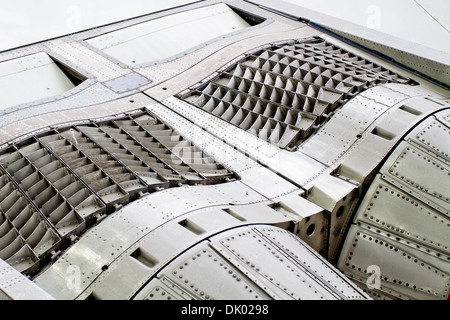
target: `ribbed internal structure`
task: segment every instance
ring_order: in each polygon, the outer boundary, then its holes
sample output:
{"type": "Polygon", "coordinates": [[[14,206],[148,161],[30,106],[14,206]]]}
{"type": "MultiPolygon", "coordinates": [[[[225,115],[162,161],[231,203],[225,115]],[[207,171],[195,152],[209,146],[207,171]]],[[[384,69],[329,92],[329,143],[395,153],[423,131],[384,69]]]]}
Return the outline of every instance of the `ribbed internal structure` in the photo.
{"type": "Polygon", "coordinates": [[[35,271],[53,255],[70,243],[73,237],[86,230],[106,214],[146,193],[184,184],[210,184],[223,182],[236,177],[233,173],[206,155],[198,148],[152,114],[141,112],[137,115],[99,123],[94,123],[55,130],[41,136],[35,136],[19,144],[14,145],[0,154],[0,257],[22,272],[29,274],[35,271]]]}
{"type": "Polygon", "coordinates": [[[214,115],[282,148],[289,148],[302,142],[329,118],[330,114],[354,95],[376,84],[390,82],[408,83],[408,80],[391,71],[327,42],[320,38],[315,38],[270,47],[248,55],[241,61],[226,70],[212,80],[200,85],[195,89],[181,95],[181,98],[214,115]]]}

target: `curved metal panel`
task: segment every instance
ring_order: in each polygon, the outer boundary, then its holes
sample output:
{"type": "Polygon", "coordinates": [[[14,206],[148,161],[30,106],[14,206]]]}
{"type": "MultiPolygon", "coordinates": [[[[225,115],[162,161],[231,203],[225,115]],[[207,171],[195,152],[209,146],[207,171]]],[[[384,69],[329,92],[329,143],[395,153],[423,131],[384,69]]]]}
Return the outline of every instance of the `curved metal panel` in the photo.
{"type": "Polygon", "coordinates": [[[449,260],[450,256],[449,245],[450,241],[449,232],[450,223],[448,190],[450,190],[449,179],[445,178],[450,174],[446,146],[441,143],[448,140],[448,128],[431,116],[415,128],[394,151],[374,179],[356,214],[343,248],[338,265],[343,272],[359,283],[361,287],[365,287],[372,296],[377,298],[426,299],[447,299],[450,288],[449,260]],[[376,276],[367,270],[377,271],[376,276]]]}

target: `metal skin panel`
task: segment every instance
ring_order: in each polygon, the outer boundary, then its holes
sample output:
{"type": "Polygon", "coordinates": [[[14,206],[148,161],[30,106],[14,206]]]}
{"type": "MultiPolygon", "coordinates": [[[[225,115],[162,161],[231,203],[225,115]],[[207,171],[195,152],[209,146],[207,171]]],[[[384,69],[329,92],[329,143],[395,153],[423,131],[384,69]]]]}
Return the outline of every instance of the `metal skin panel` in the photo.
{"type": "MultiPolygon", "coordinates": [[[[449,127],[450,127],[450,111],[446,110],[435,114],[436,118],[443,123],[449,127]]],[[[447,103],[449,103],[450,101],[447,100],[447,103]]]]}
{"type": "Polygon", "coordinates": [[[65,74],[46,53],[39,53],[33,55],[0,63],[0,85],[5,92],[17,92],[22,88],[27,88],[23,94],[2,94],[0,100],[0,109],[5,109],[12,106],[17,105],[58,95],[75,88],[75,86],[65,74]]]}
{"type": "Polygon", "coordinates": [[[284,177],[288,177],[298,185],[303,185],[307,181],[319,174],[325,167],[318,162],[300,153],[292,153],[285,150],[281,150],[277,147],[270,144],[243,130],[221,120],[212,115],[208,114],[197,108],[193,108],[187,103],[176,98],[170,98],[162,102],[175,111],[194,120],[195,124],[205,129],[212,134],[216,136],[220,136],[229,144],[233,146],[243,153],[246,154],[262,163],[284,177]],[[302,170],[297,170],[297,168],[302,168],[302,170]]]}
{"type": "Polygon", "coordinates": [[[433,118],[423,122],[421,126],[414,130],[408,137],[412,141],[416,143],[420,146],[433,151],[441,159],[443,157],[445,162],[450,162],[450,148],[446,141],[443,137],[450,135],[450,129],[448,125],[443,121],[445,118],[441,120],[438,113],[436,113],[433,118]]]}
{"type": "MultiPolygon", "coordinates": [[[[441,109],[443,105],[421,96],[414,96],[417,94],[415,89],[409,89],[415,87],[405,87],[403,95],[412,95],[407,99],[399,99],[373,123],[357,136],[357,141],[354,145],[340,162],[335,175],[343,178],[347,178],[360,183],[367,179],[381,163],[380,159],[384,158],[389,154],[392,149],[403,137],[413,127],[428,116],[441,109]]],[[[373,88],[373,98],[377,99],[377,89],[382,87],[373,88]]],[[[388,87],[382,89],[383,91],[388,87]]]]}
{"type": "MultiPolygon", "coordinates": [[[[271,298],[268,294],[249,279],[241,271],[234,268],[229,263],[226,258],[217,253],[211,246],[206,243],[198,245],[187,254],[183,255],[176,261],[169,265],[166,271],[158,275],[159,279],[170,281],[170,284],[179,290],[184,292],[189,297],[194,299],[217,300],[262,300],[271,298]]],[[[150,292],[145,298],[142,293],[135,298],[140,299],[159,299],[150,292]]],[[[149,287],[157,279],[150,281],[149,287]]]]}
{"type": "Polygon", "coordinates": [[[104,82],[104,85],[112,90],[117,93],[122,93],[137,89],[146,85],[150,83],[151,81],[141,75],[137,73],[129,73],[129,74],[104,82]]]}
{"type": "MultiPolygon", "coordinates": [[[[256,226],[239,228],[210,238],[210,242],[199,244],[175,260],[158,275],[158,279],[169,280],[172,287],[184,291],[186,296],[198,299],[214,300],[235,299],[257,300],[262,299],[338,299],[347,298],[354,299],[366,297],[363,293],[333,270],[327,262],[319,258],[316,253],[284,230],[266,226],[256,226]],[[252,250],[245,250],[245,246],[238,245],[243,242],[254,244],[252,250]],[[286,272],[273,272],[278,269],[286,270],[286,272]],[[259,263],[262,256],[265,263],[259,263]]],[[[159,298],[150,295],[153,291],[145,288],[136,298],[143,299],[159,298]]],[[[162,283],[155,279],[149,282],[148,286],[154,288],[153,282],[162,283]]]]}
{"type": "Polygon", "coordinates": [[[11,300],[54,300],[54,298],[46,292],[32,282],[25,276],[12,267],[4,261],[0,259],[0,300],[11,300]]]}
{"type": "Polygon", "coordinates": [[[388,238],[375,229],[371,232],[357,227],[351,227],[348,239],[352,239],[352,247],[342,259],[340,268],[347,276],[358,281],[375,299],[378,294],[393,299],[407,299],[430,300],[437,299],[446,300],[450,284],[447,271],[435,267],[427,257],[421,257],[416,253],[414,248],[399,243],[400,241],[394,237],[388,238]],[[380,270],[378,274],[372,274],[373,270],[380,270]],[[370,257],[365,252],[371,252],[370,257]]]}
{"type": "Polygon", "coordinates": [[[329,121],[327,125],[318,130],[317,134],[299,147],[299,151],[319,160],[323,163],[330,165],[343,155],[357,140],[357,136],[362,132],[387,109],[387,106],[373,101],[360,94],[344,105],[329,121]],[[349,128],[349,118],[352,124],[349,128]]]}
{"type": "MultiPolygon", "coordinates": [[[[43,53],[55,61],[56,65],[80,85],[64,93],[0,110],[0,258],[30,277],[26,281],[58,299],[199,299],[210,298],[263,299],[365,299],[364,289],[375,299],[445,299],[448,295],[448,227],[449,201],[447,172],[450,168],[448,153],[449,92],[414,73],[373,52],[364,51],[309,25],[241,0],[226,1],[218,7],[252,26],[234,32],[225,24],[225,34],[161,61],[129,66],[88,43],[89,39],[104,37],[217,7],[215,0],[207,0],[0,53],[1,64],[43,53]],[[183,98],[196,91],[210,98],[202,109],[183,98]],[[274,130],[278,127],[285,133],[281,140],[255,133],[258,128],[274,130]],[[374,279],[381,274],[380,286],[368,287],[374,279]],[[213,84],[227,90],[209,92],[208,86],[213,84]],[[215,282],[223,282],[226,290],[220,291],[215,282]],[[241,100],[245,93],[254,95],[253,99],[241,100]],[[331,265],[339,266],[344,276],[331,265]]],[[[12,287],[2,287],[0,298],[12,298],[24,286],[14,283],[12,287]]],[[[155,53],[165,45],[149,44],[144,51],[155,53]]],[[[134,54],[136,47],[125,47],[129,54],[134,54]]],[[[182,40],[195,38],[195,32],[182,40]]]]}
{"type": "Polygon", "coordinates": [[[344,244],[338,265],[343,272],[355,280],[375,298],[394,299],[447,299],[450,288],[450,276],[448,264],[450,255],[449,246],[449,201],[445,191],[450,190],[449,180],[439,178],[448,175],[448,159],[445,145],[440,146],[448,137],[448,128],[431,115],[408,134],[392,153],[376,176],[361,203],[344,244]],[[370,257],[364,253],[371,251],[370,257]]]}
{"type": "MultiPolygon", "coordinates": [[[[230,213],[229,209],[203,209],[177,218],[156,228],[144,238],[127,251],[124,255],[108,267],[108,271],[103,273],[79,298],[112,299],[130,299],[139,291],[143,285],[156,276],[157,272],[180,253],[206,237],[237,226],[263,221],[267,223],[281,223],[291,219],[271,210],[267,205],[262,204],[255,206],[243,206],[242,208],[250,207],[246,211],[253,213],[252,217],[241,210],[236,213],[230,213]],[[134,267],[130,264],[129,256],[140,262],[140,266],[134,267]],[[128,281],[131,275],[136,279],[132,282],[128,281]]],[[[235,206],[237,211],[239,206],[235,206]]]]}
{"type": "Polygon", "coordinates": [[[83,290],[83,292],[76,299],[113,300],[118,300],[131,299],[149,279],[153,277],[155,273],[177,255],[177,253],[184,250],[198,241],[198,235],[183,227],[174,220],[173,223],[159,226],[155,225],[152,232],[143,237],[110,263],[101,272],[95,281],[83,290]]]}
{"type": "Polygon", "coordinates": [[[27,12],[20,11],[23,7],[15,4],[11,4],[4,8],[5,16],[9,16],[14,17],[15,22],[8,19],[2,22],[1,27],[2,31],[1,38],[2,42],[0,51],[7,50],[15,47],[22,46],[52,38],[58,37],[92,28],[99,28],[103,25],[111,24],[121,20],[142,15],[144,12],[148,14],[166,10],[177,7],[191,4],[196,1],[184,0],[172,0],[161,2],[150,2],[139,0],[133,0],[125,4],[120,1],[98,1],[94,3],[81,1],[76,3],[67,4],[45,1],[40,4],[27,0],[22,5],[28,8],[27,12]],[[7,36],[12,32],[17,35],[13,37],[7,36]],[[42,25],[41,21],[47,21],[48,23],[42,25]],[[29,30],[31,25],[35,28],[31,31],[29,30]]]}
{"type": "Polygon", "coordinates": [[[312,250],[309,246],[305,245],[302,241],[285,231],[269,227],[260,227],[259,225],[258,230],[266,240],[268,239],[274,245],[281,247],[282,251],[292,253],[290,257],[298,263],[303,263],[306,273],[313,271],[313,273],[320,273],[320,281],[318,275],[310,276],[318,282],[322,281],[323,289],[335,296],[339,296],[344,299],[356,299],[365,297],[353,284],[340,274],[336,274],[328,262],[322,257],[317,255],[316,251],[312,250]],[[306,261],[301,261],[308,256],[312,257],[306,261]],[[363,297],[358,297],[360,295],[363,297]]]}
{"type": "Polygon", "coordinates": [[[442,250],[448,250],[448,223],[446,223],[447,218],[443,214],[419,201],[411,199],[406,193],[386,182],[378,175],[373,183],[377,190],[371,192],[372,198],[367,197],[367,200],[361,204],[361,214],[356,218],[363,223],[376,225],[380,228],[385,228],[412,240],[429,246],[438,251],[442,250]]]}
{"type": "Polygon", "coordinates": [[[51,292],[57,292],[60,299],[74,299],[89,285],[92,279],[102,273],[102,266],[109,265],[128,248],[134,243],[159,225],[176,217],[186,212],[208,206],[229,204],[227,203],[244,204],[267,200],[238,182],[230,184],[224,184],[212,188],[199,186],[181,188],[174,192],[170,189],[155,193],[153,197],[145,197],[135,202],[130,206],[126,206],[119,211],[119,215],[113,215],[101,222],[98,233],[96,228],[87,233],[73,246],[52,266],[36,279],[40,286],[51,292]],[[71,265],[75,265],[85,272],[82,276],[84,280],[79,288],[66,286],[66,271],[71,265]],[[240,195],[249,193],[244,199],[240,195]],[[228,195],[229,199],[224,199],[222,195],[228,195]],[[98,239],[105,239],[100,243],[98,239]],[[150,214],[154,211],[158,214],[150,214]],[[127,224],[126,229],[123,223],[127,224]],[[172,199],[167,201],[168,197],[172,199]]]}
{"type": "Polygon", "coordinates": [[[210,6],[172,15],[155,20],[130,27],[101,36],[87,40],[88,43],[129,66],[137,66],[152,62],[163,60],[177,55],[192,48],[216,38],[250,27],[250,25],[241,18],[230,8],[224,4],[218,4],[210,6]],[[127,49],[131,46],[137,50],[131,52],[127,49]],[[149,48],[148,44],[156,45],[149,48]]]}
{"type": "Polygon", "coordinates": [[[391,167],[390,173],[396,176],[400,176],[401,181],[411,184],[416,188],[425,191],[429,196],[437,198],[442,201],[450,202],[448,184],[445,183],[445,179],[441,184],[432,178],[437,178],[440,174],[449,175],[450,171],[449,168],[441,164],[434,163],[431,167],[427,164],[433,161],[433,159],[419,152],[415,151],[411,148],[407,148],[400,156],[401,162],[391,167]],[[416,171],[416,178],[409,180],[401,177],[408,176],[408,171],[416,171]],[[433,184],[429,182],[433,180],[433,184]]]}
{"type": "MultiPolygon", "coordinates": [[[[254,204],[239,205],[231,199],[229,205],[219,202],[222,195],[211,193],[209,188],[197,194],[196,187],[191,189],[192,195],[188,198],[195,200],[190,207],[183,198],[178,198],[179,192],[173,193],[174,199],[169,203],[164,204],[152,198],[145,197],[119,211],[117,215],[106,219],[97,227],[83,237],[54,265],[37,278],[37,282],[55,295],[59,299],[77,298],[82,299],[128,299],[165,264],[191,245],[208,236],[236,226],[259,223],[273,224],[288,228],[293,224],[298,224],[300,215],[307,216],[313,221],[319,222],[311,212],[312,204],[307,204],[306,200],[300,201],[303,205],[297,207],[291,204],[298,214],[297,216],[273,209],[270,203],[261,198],[254,204]],[[87,274],[92,270],[87,279],[93,276],[98,277],[90,286],[82,286],[76,291],[68,292],[62,281],[56,278],[63,268],[68,268],[72,265],[77,266],[87,274]],[[107,251],[93,244],[99,236],[107,242],[103,244],[111,249],[107,251]],[[81,252],[90,248],[91,255],[85,254],[78,256],[77,252],[81,252]],[[128,221],[130,228],[123,229],[123,221],[128,221]],[[59,286],[47,287],[53,281],[59,282],[59,286]],[[130,256],[141,262],[130,261],[130,256]],[[133,229],[136,233],[132,238],[130,233],[133,229]],[[97,268],[92,269],[94,258],[97,268]],[[131,273],[134,281],[129,282],[131,273]],[[210,206],[219,207],[216,209],[209,209],[210,206]],[[178,208],[179,212],[174,212],[173,208],[178,208]],[[183,210],[191,210],[189,214],[183,210]]],[[[239,198],[238,185],[223,184],[217,187],[217,191],[221,192],[232,187],[235,197],[239,198]]],[[[168,198],[166,192],[159,193],[163,200],[168,198]]],[[[250,194],[250,190],[242,187],[245,191],[250,194]]]]}
{"type": "Polygon", "coordinates": [[[155,279],[148,284],[135,298],[135,300],[191,300],[194,298],[190,293],[175,285],[172,281],[168,279],[163,277],[162,279],[155,279]]]}
{"type": "Polygon", "coordinates": [[[427,151],[423,151],[408,144],[403,144],[398,147],[398,151],[392,156],[393,161],[387,164],[381,171],[384,175],[384,179],[405,190],[427,204],[438,209],[449,217],[450,205],[449,193],[450,187],[448,179],[439,179],[440,175],[449,176],[450,168],[447,164],[436,159],[433,152],[427,151]]]}

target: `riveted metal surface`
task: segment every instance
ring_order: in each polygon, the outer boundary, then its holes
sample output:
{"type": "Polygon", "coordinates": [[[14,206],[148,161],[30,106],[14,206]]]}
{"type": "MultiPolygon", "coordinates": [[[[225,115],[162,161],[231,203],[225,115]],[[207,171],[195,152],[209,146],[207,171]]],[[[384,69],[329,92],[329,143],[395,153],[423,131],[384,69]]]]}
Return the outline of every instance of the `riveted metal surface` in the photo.
{"type": "MultiPolygon", "coordinates": [[[[145,235],[122,253],[117,255],[98,276],[95,280],[90,283],[76,299],[131,299],[158,271],[181,251],[185,250],[190,246],[202,239],[199,235],[182,226],[176,220],[169,223],[163,223],[160,216],[157,218],[153,217],[152,220],[151,232],[145,235]],[[160,220],[159,224],[156,223],[160,220]]],[[[159,215],[155,211],[153,214],[159,215]]],[[[146,231],[150,230],[147,226],[146,231]]]]}
{"type": "MultiPolygon", "coordinates": [[[[160,269],[189,247],[209,236],[224,230],[234,228],[238,226],[263,222],[287,227],[292,222],[296,222],[296,218],[276,211],[265,203],[249,205],[230,205],[211,208],[207,207],[176,216],[171,220],[158,226],[127,250],[111,264],[108,266],[108,270],[103,272],[79,298],[94,297],[98,299],[128,299],[132,297],[151,279],[156,276],[160,269]],[[127,281],[131,276],[135,281],[127,281]]],[[[158,210],[153,213],[158,215],[158,210]]]]}
{"type": "MultiPolygon", "coordinates": [[[[325,177],[316,178],[312,184],[308,184],[303,187],[309,190],[308,200],[320,205],[331,212],[330,237],[330,250],[328,256],[331,262],[338,257],[339,249],[358,199],[356,185],[360,182],[368,181],[375,168],[380,166],[380,161],[375,159],[383,159],[410,128],[431,113],[441,107],[440,105],[422,98],[415,98],[404,99],[410,94],[408,90],[402,93],[393,92],[389,101],[385,99],[389,106],[377,101],[382,93],[393,89],[381,86],[377,86],[366,91],[349,102],[327,123],[320,129],[319,133],[335,132],[338,138],[333,135],[316,135],[306,142],[307,148],[302,152],[309,152],[316,158],[329,161],[330,168],[338,168],[331,174],[349,182],[349,185],[354,185],[354,191],[350,193],[351,188],[342,190],[341,196],[334,196],[340,188],[325,188],[326,191],[321,191],[321,182],[325,177]],[[342,134],[333,128],[335,122],[346,122],[339,115],[348,107],[352,106],[359,99],[366,100],[372,108],[378,108],[380,112],[375,112],[372,119],[359,127],[353,122],[358,130],[353,131],[353,135],[349,133],[349,146],[344,143],[340,145],[337,141],[342,134]],[[323,155],[335,155],[329,158],[320,158],[320,147],[332,151],[323,155]],[[324,140],[328,143],[316,144],[317,140],[324,140]]],[[[348,133],[353,130],[346,128],[348,133]]]]}
{"type": "MultiPolygon", "coordinates": [[[[40,275],[36,279],[40,286],[53,293],[61,299],[74,299],[85,290],[96,277],[102,273],[102,266],[109,265],[131,246],[146,235],[152,230],[164,223],[176,218],[186,213],[206,207],[232,204],[236,205],[256,203],[268,200],[238,181],[229,183],[211,186],[197,186],[169,189],[154,193],[151,197],[144,197],[130,204],[103,220],[100,225],[90,230],[58,260],[40,275]],[[85,272],[81,275],[82,283],[80,288],[67,287],[65,283],[65,272],[70,265],[75,265],[85,272]]],[[[185,228],[179,229],[185,231],[185,228]]]]}
{"type": "Polygon", "coordinates": [[[81,233],[106,213],[110,213],[117,209],[118,205],[123,205],[148,192],[158,191],[162,188],[178,186],[184,183],[209,184],[234,179],[233,173],[213,160],[155,116],[141,111],[129,116],[71,127],[56,128],[51,131],[22,141],[3,151],[0,155],[0,167],[5,173],[2,177],[1,189],[2,193],[0,208],[7,215],[2,220],[2,249],[14,243],[14,249],[9,248],[1,251],[1,256],[21,271],[31,273],[39,267],[43,268],[46,263],[40,263],[50,251],[58,249],[61,240],[81,233]],[[23,219],[33,220],[34,226],[27,224],[25,229],[20,231],[24,224],[23,219]],[[34,236],[26,241],[31,232],[34,236]]]}
{"type": "Polygon", "coordinates": [[[46,292],[33,283],[25,276],[12,267],[7,263],[0,259],[0,300],[8,300],[12,299],[17,300],[54,300],[54,298],[46,292]]]}
{"type": "Polygon", "coordinates": [[[450,190],[449,179],[439,179],[440,175],[450,176],[450,168],[447,164],[436,159],[433,153],[420,150],[409,144],[403,143],[397,148],[397,152],[392,155],[391,159],[381,171],[385,180],[390,182],[400,188],[406,190],[411,194],[437,209],[447,215],[449,215],[450,207],[450,190]]]}
{"type": "Polygon", "coordinates": [[[154,279],[133,299],[138,300],[193,300],[194,298],[191,294],[178,286],[167,278],[163,277],[162,279],[154,279]]]}
{"type": "Polygon", "coordinates": [[[236,299],[253,300],[270,299],[269,295],[257,285],[243,273],[227,261],[227,259],[216,252],[207,242],[196,246],[195,248],[179,258],[166,268],[158,277],[170,280],[170,283],[186,292],[192,297],[197,300],[215,300],[236,299]],[[237,295],[232,293],[237,292],[237,295]]]}
{"type": "Polygon", "coordinates": [[[268,289],[273,292],[274,298],[278,297],[284,299],[288,297],[295,299],[302,299],[301,292],[307,292],[312,295],[302,298],[311,299],[319,299],[330,298],[329,293],[320,286],[314,283],[315,277],[310,278],[308,273],[311,261],[308,261],[306,276],[290,264],[289,258],[280,253],[279,250],[274,250],[270,242],[266,243],[256,232],[242,230],[242,232],[233,232],[233,234],[220,239],[220,248],[235,259],[239,265],[244,267],[247,271],[257,282],[262,281],[261,286],[268,289]],[[242,246],[243,243],[252,244],[253,249],[249,251],[242,246]],[[284,272],[279,273],[274,271],[277,264],[284,272]],[[265,256],[264,263],[258,261],[257,256],[265,256]],[[313,287],[315,288],[309,291],[306,289],[313,287]]]}
{"type": "Polygon", "coordinates": [[[391,229],[387,233],[384,228],[366,227],[372,231],[367,231],[363,224],[359,222],[359,226],[352,226],[349,231],[348,244],[352,238],[352,248],[347,250],[345,255],[341,256],[339,267],[342,271],[375,298],[392,299],[436,299],[445,300],[448,295],[450,284],[448,270],[448,255],[443,255],[441,250],[436,251],[425,245],[418,244],[419,241],[413,241],[398,235],[393,235],[391,229]],[[372,253],[370,257],[365,254],[368,250],[372,253]],[[422,275],[417,278],[417,274],[422,275]]]}
{"type": "Polygon", "coordinates": [[[17,92],[26,88],[22,94],[2,94],[0,101],[0,107],[2,110],[9,107],[26,103],[31,101],[38,100],[61,94],[70,90],[76,86],[64,72],[46,53],[41,52],[36,54],[15,59],[0,63],[0,85],[5,92],[17,92]]]}
{"type": "MultiPolygon", "coordinates": [[[[221,6],[252,25],[186,50],[150,64],[124,64],[88,43],[90,38],[103,38],[124,30],[155,23],[173,14],[211,7],[217,2],[210,0],[139,17],[0,54],[1,63],[42,53],[50,58],[77,86],[57,95],[2,109],[0,116],[0,258],[29,276],[28,280],[58,299],[195,299],[216,298],[313,299],[356,299],[368,297],[329,265],[338,261],[342,271],[375,298],[418,298],[445,299],[448,294],[449,201],[447,172],[450,168],[448,155],[449,93],[391,63],[300,22],[241,0],[225,1],[221,6]],[[380,266],[381,287],[367,290],[367,282],[373,279],[367,267],[380,266]],[[262,133],[261,129],[282,129],[282,140],[262,133]],[[198,92],[203,109],[193,105],[192,93],[198,92]],[[225,283],[221,293],[215,280],[225,283]]],[[[12,297],[13,289],[1,287],[0,298],[12,297]]],[[[151,44],[150,50],[162,49],[151,44]]]]}
{"type": "Polygon", "coordinates": [[[436,118],[436,113],[434,118],[428,119],[422,123],[420,127],[414,130],[407,138],[416,143],[421,147],[432,150],[440,159],[445,158],[444,162],[450,162],[450,148],[445,138],[450,135],[450,128],[436,118]]]}
{"type": "Polygon", "coordinates": [[[381,284],[373,290],[375,298],[378,291],[391,298],[412,299],[446,299],[450,285],[448,272],[434,266],[430,259],[417,253],[417,250],[408,245],[404,245],[405,241],[401,241],[399,237],[387,237],[386,234],[375,228],[371,230],[362,229],[357,227],[351,227],[349,234],[349,239],[352,239],[351,248],[341,262],[346,270],[345,274],[357,280],[361,283],[363,288],[371,283],[372,279],[368,279],[370,275],[368,272],[370,266],[374,266],[378,267],[381,273],[377,275],[381,280],[381,284]],[[367,256],[365,252],[372,252],[371,256],[367,256]],[[418,274],[422,275],[419,277],[415,276],[418,274]]]}
{"type": "Polygon", "coordinates": [[[236,148],[241,152],[260,162],[284,177],[288,177],[298,185],[302,185],[316,176],[326,168],[318,162],[300,153],[292,153],[281,149],[267,142],[220,119],[197,108],[193,108],[188,103],[176,98],[169,98],[162,103],[180,114],[193,120],[195,124],[206,130],[216,136],[220,136],[228,144],[236,148]]]}
{"type": "Polygon", "coordinates": [[[155,288],[163,282],[165,290],[184,292],[184,298],[203,299],[245,299],[249,300],[268,299],[305,299],[324,298],[329,299],[356,298],[366,297],[359,290],[335,271],[325,260],[321,260],[315,252],[287,232],[279,228],[255,226],[251,228],[243,227],[212,237],[210,241],[199,244],[180,256],[167,266],[157,277],[150,281],[136,297],[137,299],[152,298],[159,299],[155,294],[155,288]],[[243,241],[253,243],[254,250],[248,251],[238,244],[243,241]],[[277,267],[289,271],[284,273],[274,273],[269,270],[277,267]],[[257,262],[256,256],[265,258],[263,264],[257,262]],[[320,276],[315,277],[311,268],[320,276]]]}
{"type": "MultiPolygon", "coordinates": [[[[379,171],[362,201],[344,244],[338,264],[339,269],[355,280],[375,298],[386,299],[447,299],[450,287],[449,263],[450,259],[449,216],[449,202],[447,192],[450,188],[449,179],[439,179],[449,175],[448,161],[445,145],[440,141],[448,141],[448,128],[431,115],[409,133],[396,148],[379,171]],[[370,257],[362,252],[371,251],[370,257]],[[371,271],[378,272],[375,276],[371,271]]],[[[410,103],[402,105],[404,111],[417,114],[417,109],[413,109],[410,103]]]]}
{"type": "Polygon", "coordinates": [[[362,297],[357,289],[330,269],[329,264],[323,260],[312,250],[300,240],[284,230],[268,227],[258,226],[249,230],[238,230],[229,232],[213,239],[213,246],[223,255],[227,256],[236,267],[246,271],[247,276],[265,290],[272,293],[272,297],[276,299],[337,299],[362,297]],[[246,250],[242,242],[254,244],[253,250],[246,250]],[[274,273],[275,266],[287,271],[283,273],[274,273]],[[259,256],[265,256],[264,263],[255,257],[259,256]]]}
{"type": "Polygon", "coordinates": [[[101,36],[88,39],[89,44],[129,66],[140,66],[165,60],[171,58],[198,46],[203,45],[213,39],[223,37],[231,33],[250,27],[251,26],[232,9],[223,3],[213,5],[186,11],[128,27],[101,36]],[[131,46],[138,50],[133,51],[127,50],[131,46]],[[156,45],[150,48],[149,44],[156,45]]]}
{"type": "Polygon", "coordinates": [[[117,93],[122,93],[131,91],[140,88],[152,82],[138,73],[130,73],[123,76],[104,82],[104,85],[109,88],[113,91],[117,93]]]}
{"type": "Polygon", "coordinates": [[[384,228],[402,236],[423,244],[430,247],[437,251],[443,250],[449,252],[448,219],[443,214],[412,197],[403,191],[386,182],[379,176],[377,176],[369,193],[373,196],[362,203],[360,212],[357,217],[358,221],[384,228]]]}
{"type": "Polygon", "coordinates": [[[264,238],[269,238],[273,245],[281,248],[283,252],[287,253],[289,257],[298,263],[302,262],[307,271],[312,271],[319,274],[321,279],[317,280],[320,277],[316,277],[317,282],[321,281],[325,289],[335,296],[339,295],[345,299],[355,299],[361,294],[352,283],[341,274],[336,274],[327,261],[322,257],[317,255],[317,252],[306,245],[300,240],[292,235],[283,230],[267,227],[258,226],[257,228],[264,238]],[[308,256],[312,257],[308,262],[302,261],[308,256]]]}
{"type": "Polygon", "coordinates": [[[112,61],[104,57],[98,53],[90,49],[80,41],[75,41],[69,37],[67,38],[63,38],[52,41],[46,42],[45,45],[48,49],[63,57],[72,64],[78,67],[80,71],[85,70],[89,72],[97,81],[102,82],[114,79],[125,75],[132,72],[131,70],[123,68],[112,61]]]}
{"type": "MultiPolygon", "coordinates": [[[[445,111],[439,112],[435,114],[436,118],[443,123],[449,127],[450,127],[450,111],[446,110],[445,111]]],[[[447,100],[446,104],[450,104],[450,101],[447,100]]]]}
{"type": "MultiPolygon", "coordinates": [[[[219,138],[220,136],[213,133],[203,130],[201,126],[195,125],[170,109],[163,105],[151,105],[146,108],[174,127],[184,136],[203,149],[206,153],[238,174],[239,174],[241,181],[268,198],[271,198],[299,190],[299,188],[263,166],[256,161],[241,152],[228,143],[219,138]],[[262,176],[270,182],[262,184],[260,183],[262,176]]],[[[248,142],[248,149],[251,150],[251,143],[259,143],[255,140],[248,142]]],[[[206,119],[202,124],[208,125],[208,119],[206,119]]],[[[230,127],[221,127],[223,132],[230,127]]],[[[199,117],[203,114],[198,114],[199,117]]],[[[218,119],[212,120],[217,121],[218,119]]]]}
{"type": "Polygon", "coordinates": [[[300,146],[298,150],[328,165],[332,165],[336,161],[358,140],[358,136],[380,116],[384,112],[389,108],[385,105],[379,103],[367,98],[360,94],[356,96],[345,104],[333,116],[327,123],[318,130],[316,134],[300,146]],[[349,122],[353,124],[350,127],[349,122]]]}
{"type": "MultiPolygon", "coordinates": [[[[365,130],[357,136],[357,141],[339,162],[339,166],[334,174],[342,178],[347,178],[355,181],[362,182],[369,177],[380,164],[379,159],[384,159],[409,130],[423,120],[429,115],[441,109],[444,106],[421,96],[415,96],[405,99],[402,98],[409,93],[408,89],[413,87],[405,86],[405,91],[398,98],[393,105],[365,130]]],[[[376,92],[380,87],[376,87],[365,93],[366,95],[370,92],[376,92]]],[[[374,95],[375,100],[376,98],[379,94],[374,95]]],[[[381,89],[384,91],[388,87],[381,89]]]]}

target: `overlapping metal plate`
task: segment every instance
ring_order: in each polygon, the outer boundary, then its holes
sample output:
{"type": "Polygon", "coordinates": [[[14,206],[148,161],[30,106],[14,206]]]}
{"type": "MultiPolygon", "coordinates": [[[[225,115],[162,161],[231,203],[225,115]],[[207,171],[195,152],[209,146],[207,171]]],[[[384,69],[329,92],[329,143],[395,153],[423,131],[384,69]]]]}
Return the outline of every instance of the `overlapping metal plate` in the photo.
{"type": "Polygon", "coordinates": [[[338,266],[344,273],[364,287],[368,287],[368,291],[374,298],[397,299],[447,299],[450,291],[450,272],[448,265],[450,258],[450,228],[450,186],[448,176],[450,175],[449,148],[444,142],[448,140],[449,128],[432,115],[413,130],[393,152],[374,179],[357,212],[343,248],[338,266]],[[378,273],[368,272],[369,269],[378,273]]]}
{"type": "Polygon", "coordinates": [[[320,299],[332,300],[337,299],[362,299],[366,298],[359,289],[338,274],[313,251],[306,246],[300,241],[284,230],[268,226],[255,226],[234,229],[211,238],[207,241],[199,244],[180,256],[170,264],[141,290],[135,298],[148,300],[161,299],[188,299],[211,300],[215,299],[224,300],[234,299],[255,300],[281,299],[285,300],[320,299]]]}
{"type": "Polygon", "coordinates": [[[306,24],[254,7],[249,1],[201,1],[191,6],[136,18],[1,54],[0,72],[5,88],[15,82],[15,92],[0,99],[0,270],[0,298],[33,297],[65,299],[367,299],[364,289],[376,298],[417,298],[446,299],[450,290],[448,236],[450,187],[446,178],[450,171],[448,143],[449,121],[448,98],[428,82],[408,80],[420,78],[377,57],[374,63],[366,52],[306,24]],[[358,288],[332,266],[338,259],[341,271],[362,287],[358,288]],[[378,286],[368,286],[373,279],[381,281],[378,286]],[[14,74],[15,69],[27,73],[24,77],[14,74]]]}
{"type": "Polygon", "coordinates": [[[176,57],[180,54],[228,34],[250,27],[250,25],[231,8],[223,3],[212,5],[171,15],[125,28],[86,40],[89,44],[129,66],[136,67],[151,63],[161,62],[167,59],[176,57]],[[128,50],[131,46],[135,50],[128,50]]]}

